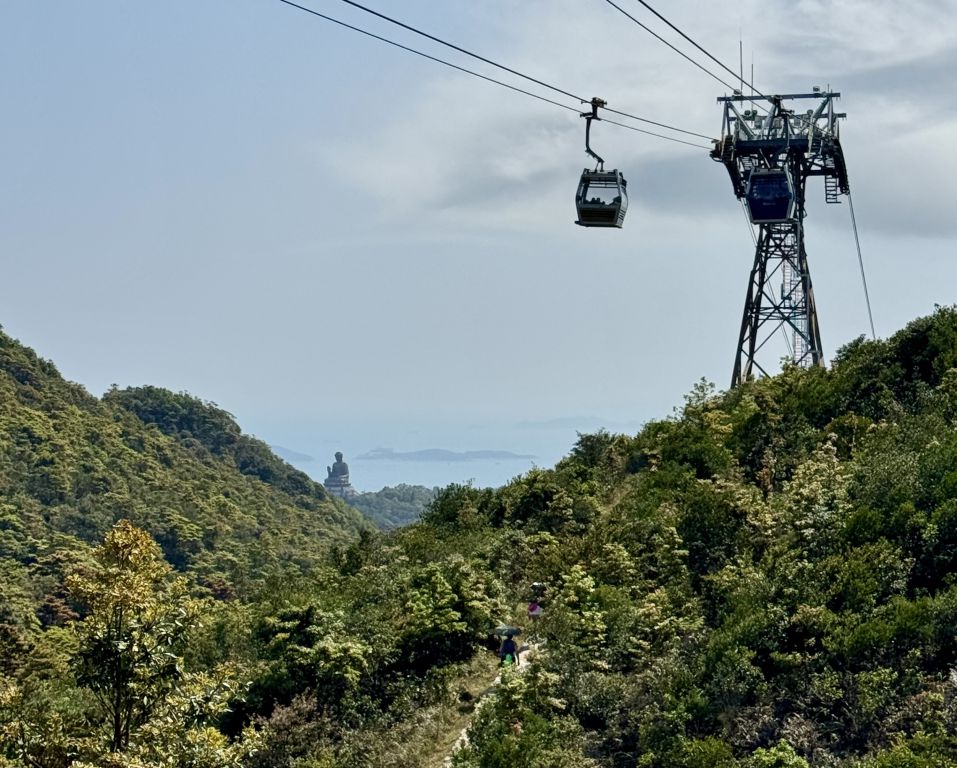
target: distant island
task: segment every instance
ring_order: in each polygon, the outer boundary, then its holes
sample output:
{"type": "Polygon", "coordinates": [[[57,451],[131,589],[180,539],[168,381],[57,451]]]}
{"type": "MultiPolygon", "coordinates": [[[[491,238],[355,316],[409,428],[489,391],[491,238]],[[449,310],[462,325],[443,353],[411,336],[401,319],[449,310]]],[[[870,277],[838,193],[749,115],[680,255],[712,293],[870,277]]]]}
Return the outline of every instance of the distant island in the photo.
{"type": "Polygon", "coordinates": [[[505,461],[522,460],[530,460],[536,458],[534,455],[518,454],[509,451],[495,450],[478,450],[458,452],[444,449],[428,449],[406,452],[398,452],[388,448],[377,448],[355,457],[360,460],[404,461],[413,462],[461,462],[499,460],[505,461]]]}
{"type": "Polygon", "coordinates": [[[269,445],[270,449],[276,454],[288,462],[311,463],[315,461],[315,457],[302,453],[277,445],[269,445]]]}

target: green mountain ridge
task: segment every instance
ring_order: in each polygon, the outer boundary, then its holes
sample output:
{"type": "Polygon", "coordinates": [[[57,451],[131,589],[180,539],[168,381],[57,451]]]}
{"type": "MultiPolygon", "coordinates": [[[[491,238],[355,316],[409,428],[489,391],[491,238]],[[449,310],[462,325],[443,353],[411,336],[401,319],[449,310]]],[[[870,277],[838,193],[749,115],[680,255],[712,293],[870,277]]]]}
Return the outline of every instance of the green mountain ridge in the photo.
{"type": "MultiPolygon", "coordinates": [[[[244,435],[231,416],[211,403],[152,387],[110,391],[100,400],[60,376],[54,365],[0,332],[0,508],[2,512],[0,558],[36,565],[57,551],[77,549],[99,542],[117,521],[126,518],[148,531],[161,545],[165,556],[174,566],[238,588],[251,575],[273,566],[308,570],[330,543],[347,543],[368,526],[358,513],[326,495],[322,487],[272,454],[264,443],[244,435]]],[[[30,579],[43,582],[42,568],[30,579]]]]}

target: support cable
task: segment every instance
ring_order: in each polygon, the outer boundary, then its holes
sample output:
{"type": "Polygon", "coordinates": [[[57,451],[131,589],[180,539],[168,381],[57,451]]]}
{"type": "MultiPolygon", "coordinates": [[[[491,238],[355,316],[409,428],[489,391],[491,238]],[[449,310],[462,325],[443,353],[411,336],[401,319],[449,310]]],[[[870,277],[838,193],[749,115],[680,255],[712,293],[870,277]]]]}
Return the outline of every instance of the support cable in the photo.
{"type": "Polygon", "coordinates": [[[792,323],[786,323],[782,320],[779,327],[780,327],[781,335],[784,341],[785,347],[787,349],[788,355],[793,362],[794,356],[794,349],[792,345],[791,336],[794,332],[792,323]]]}
{"type": "Polygon", "coordinates": [[[636,0],[640,4],[696,48],[734,77],[739,78],[742,84],[747,86],[756,94],[766,100],[771,100],[751,83],[744,80],[742,74],[736,73],[686,34],[652,7],[644,0],[636,0]]]}
{"type": "Polygon", "coordinates": [[[744,214],[747,226],[754,246],[757,247],[757,238],[754,231],[754,227],[751,222],[746,203],[743,197],[740,201],[742,210],[744,214]]]}
{"type": "MultiPolygon", "coordinates": [[[[278,0],[284,4],[389,45],[488,82],[577,114],[581,113],[579,108],[570,106],[477,72],[368,31],[289,0],[278,0]]],[[[709,147],[636,127],[612,120],[605,119],[603,121],[615,126],[681,144],[707,150],[709,147]]],[[[693,136],[708,139],[705,135],[687,131],[625,113],[619,113],[627,117],[693,136]]],[[[496,65],[510,72],[514,70],[496,65]]],[[[395,22],[403,26],[401,22],[395,22]]],[[[538,82],[532,78],[526,78],[538,82]]]]}
{"type": "Polygon", "coordinates": [[[658,40],[667,46],[708,75],[733,91],[737,88],[716,75],[704,66],[690,57],[671,43],[662,37],[625,10],[612,0],[604,0],[610,5],[658,40]]]}
{"type": "MultiPolygon", "coordinates": [[[[344,3],[433,41],[476,59],[563,95],[573,98],[584,104],[590,103],[590,100],[499,63],[428,33],[394,18],[370,8],[352,0],[340,0],[344,3]]],[[[618,111],[604,107],[605,110],[626,117],[667,129],[705,139],[710,140],[710,136],[696,133],[627,113],[618,111]]]]}
{"type": "Polygon", "coordinates": [[[848,189],[848,199],[851,218],[857,251],[863,287],[872,336],[872,340],[876,340],[876,335],[868,289],[857,224],[854,209],[853,202],[850,191],[848,189]]]}
{"type": "Polygon", "coordinates": [[[582,103],[587,103],[591,101],[574,94],[498,63],[475,53],[404,23],[396,19],[367,7],[353,0],[342,0],[344,3],[419,35],[471,57],[525,79],[558,93],[578,100],[582,103]]]}
{"type": "Polygon", "coordinates": [[[693,147],[709,151],[713,148],[707,146],[657,133],[605,118],[599,118],[604,122],[622,128],[634,131],[648,135],[693,147]]]}
{"type": "MultiPolygon", "coordinates": [[[[702,134],[677,128],[672,126],[654,121],[621,111],[613,109],[606,106],[601,108],[607,112],[623,116],[642,122],[657,126],[685,134],[711,141],[713,137],[702,134]]],[[[613,121],[604,120],[608,123],[613,121]]]]}
{"type": "Polygon", "coordinates": [[[460,66],[381,36],[296,3],[291,0],[278,0],[282,3],[366,36],[432,61],[503,87],[576,113],[581,110],[561,103],[460,66]]]}

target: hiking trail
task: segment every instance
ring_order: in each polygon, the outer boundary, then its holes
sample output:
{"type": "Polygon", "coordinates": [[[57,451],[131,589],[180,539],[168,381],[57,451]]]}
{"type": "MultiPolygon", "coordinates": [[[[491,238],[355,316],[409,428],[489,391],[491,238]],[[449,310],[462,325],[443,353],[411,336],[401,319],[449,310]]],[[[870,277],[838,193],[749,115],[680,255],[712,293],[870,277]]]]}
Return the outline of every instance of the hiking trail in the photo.
{"type": "MultiPolygon", "coordinates": [[[[441,764],[441,768],[450,768],[454,755],[468,744],[468,731],[474,719],[482,708],[490,699],[501,682],[502,675],[500,671],[489,686],[476,697],[476,703],[465,725],[461,730],[450,751],[441,764]]],[[[536,657],[541,651],[541,641],[530,642],[520,647],[521,661],[517,668],[519,674],[523,674],[534,662],[536,657]]]]}

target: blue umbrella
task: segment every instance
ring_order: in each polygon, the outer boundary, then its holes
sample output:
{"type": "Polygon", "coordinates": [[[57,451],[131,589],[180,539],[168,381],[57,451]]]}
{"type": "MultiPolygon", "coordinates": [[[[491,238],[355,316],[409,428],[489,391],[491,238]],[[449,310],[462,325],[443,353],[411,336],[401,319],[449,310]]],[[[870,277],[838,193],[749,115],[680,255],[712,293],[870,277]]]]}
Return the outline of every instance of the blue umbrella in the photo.
{"type": "Polygon", "coordinates": [[[517,636],[521,634],[521,629],[513,626],[505,625],[499,625],[494,629],[493,634],[500,636],[517,636]]]}

